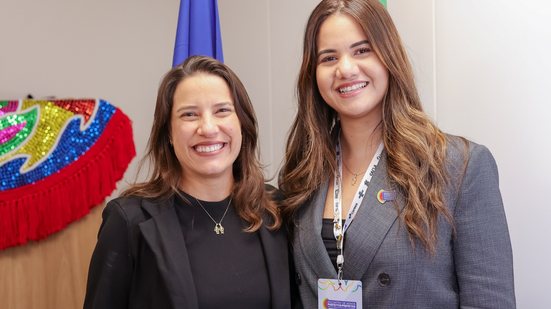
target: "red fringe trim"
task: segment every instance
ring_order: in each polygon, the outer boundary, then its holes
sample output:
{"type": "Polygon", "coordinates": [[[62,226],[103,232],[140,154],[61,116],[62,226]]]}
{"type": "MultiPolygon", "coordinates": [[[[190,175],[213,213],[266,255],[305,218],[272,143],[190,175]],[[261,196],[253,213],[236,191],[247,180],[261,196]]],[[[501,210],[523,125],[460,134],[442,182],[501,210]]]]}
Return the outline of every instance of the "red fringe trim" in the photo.
{"type": "Polygon", "coordinates": [[[93,146],[76,161],[67,166],[55,174],[33,184],[15,189],[0,192],[0,250],[5,248],[24,244],[31,240],[40,240],[62,229],[70,223],[79,219],[89,213],[90,209],[99,204],[115,190],[116,184],[123,176],[132,158],[136,155],[130,119],[117,108],[104,131],[93,146]]]}

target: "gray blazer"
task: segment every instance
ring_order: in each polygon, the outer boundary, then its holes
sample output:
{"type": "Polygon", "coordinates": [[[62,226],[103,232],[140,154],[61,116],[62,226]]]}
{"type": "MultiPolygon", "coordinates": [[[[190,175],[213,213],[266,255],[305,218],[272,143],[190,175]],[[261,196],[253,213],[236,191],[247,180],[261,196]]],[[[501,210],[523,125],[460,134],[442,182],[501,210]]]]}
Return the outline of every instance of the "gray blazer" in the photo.
{"type": "MultiPolygon", "coordinates": [[[[394,202],[380,203],[375,196],[380,189],[391,190],[386,168],[386,155],[382,158],[373,177],[360,209],[345,235],[344,256],[344,279],[362,280],[363,286],[363,308],[515,308],[512,252],[505,214],[499,189],[497,166],[487,147],[469,142],[468,163],[465,171],[464,159],[465,155],[464,144],[459,138],[449,136],[447,169],[451,177],[451,185],[445,192],[445,201],[455,222],[456,235],[452,237],[452,227],[443,219],[439,220],[436,254],[431,257],[418,242],[413,249],[401,218],[404,198],[400,194],[394,202]]],[[[323,210],[327,194],[328,183],[325,183],[299,211],[296,218],[295,232],[292,238],[293,255],[297,273],[296,279],[304,308],[317,308],[317,279],[322,278],[336,278],[336,273],[322,241],[321,234],[323,210]]]]}

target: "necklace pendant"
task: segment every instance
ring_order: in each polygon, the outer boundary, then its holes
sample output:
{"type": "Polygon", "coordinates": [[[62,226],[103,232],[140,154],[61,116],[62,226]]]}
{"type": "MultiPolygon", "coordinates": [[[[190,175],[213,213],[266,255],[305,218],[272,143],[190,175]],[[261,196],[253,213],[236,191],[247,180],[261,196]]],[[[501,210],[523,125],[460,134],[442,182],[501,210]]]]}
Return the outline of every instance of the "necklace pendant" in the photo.
{"type": "Polygon", "coordinates": [[[222,223],[216,223],[215,227],[214,228],[214,232],[218,235],[223,235],[224,233],[224,227],[220,224],[222,223]]]}
{"type": "Polygon", "coordinates": [[[354,186],[356,184],[357,180],[358,174],[354,174],[352,180],[352,186],[354,186]]]}

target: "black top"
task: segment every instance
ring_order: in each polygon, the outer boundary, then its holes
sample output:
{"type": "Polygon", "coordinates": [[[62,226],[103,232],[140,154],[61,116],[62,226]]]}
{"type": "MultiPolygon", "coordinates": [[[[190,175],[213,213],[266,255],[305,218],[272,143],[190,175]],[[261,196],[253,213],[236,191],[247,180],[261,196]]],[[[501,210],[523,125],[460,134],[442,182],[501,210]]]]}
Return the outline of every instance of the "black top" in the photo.
{"type": "MultiPolygon", "coordinates": [[[[215,224],[192,196],[182,192],[187,201],[177,197],[175,207],[185,240],[185,244],[189,257],[200,308],[270,308],[270,290],[268,274],[261,243],[258,234],[245,232],[243,230],[247,225],[236,213],[231,205],[221,224],[224,229],[224,235],[217,235],[214,231],[215,224]]],[[[219,223],[229,202],[229,197],[221,201],[215,202],[199,201],[213,218],[219,223]]]]}

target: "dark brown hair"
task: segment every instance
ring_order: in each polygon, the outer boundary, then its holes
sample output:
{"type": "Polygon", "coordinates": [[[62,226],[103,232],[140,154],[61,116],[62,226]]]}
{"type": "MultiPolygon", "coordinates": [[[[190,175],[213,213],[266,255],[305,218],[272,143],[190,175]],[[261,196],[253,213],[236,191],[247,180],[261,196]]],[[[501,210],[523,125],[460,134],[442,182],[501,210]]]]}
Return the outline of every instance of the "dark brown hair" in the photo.
{"type": "Polygon", "coordinates": [[[335,148],[337,121],[337,113],[324,101],[319,92],[316,79],[317,57],[317,38],[322,23],[332,14],[345,14],[359,24],[368,38],[373,49],[389,72],[389,86],[383,100],[382,134],[387,157],[387,173],[395,186],[405,197],[405,207],[402,216],[412,241],[416,238],[420,240],[424,247],[434,253],[437,236],[437,223],[439,215],[443,215],[453,225],[452,218],[444,203],[443,192],[448,181],[445,165],[445,157],[447,145],[445,134],[434,125],[423,111],[414,80],[412,69],[398,33],[388,13],[378,0],[322,0],[311,14],[305,30],[302,63],[297,84],[298,112],[290,131],[286,151],[286,159],[280,178],[280,187],[286,197],[284,214],[291,217],[336,170],[335,148]]]}
{"type": "Polygon", "coordinates": [[[240,124],[242,133],[242,146],[239,154],[233,165],[233,172],[235,183],[232,192],[233,204],[239,216],[249,224],[247,231],[256,231],[263,223],[262,216],[266,211],[272,219],[270,227],[275,229],[281,225],[278,209],[265,189],[262,168],[258,158],[258,127],[253,107],[245,88],[235,73],[227,66],[212,58],[204,56],[191,56],[186,61],[170,70],[164,77],[159,88],[157,98],[153,124],[145,155],[140,164],[140,169],[148,160],[151,171],[147,182],[134,184],[121,194],[125,196],[133,195],[149,198],[156,198],[167,199],[177,193],[183,171],[170,143],[171,115],[172,111],[174,94],[179,83],[188,77],[198,73],[203,73],[215,75],[224,79],[229,87],[240,124]]]}

